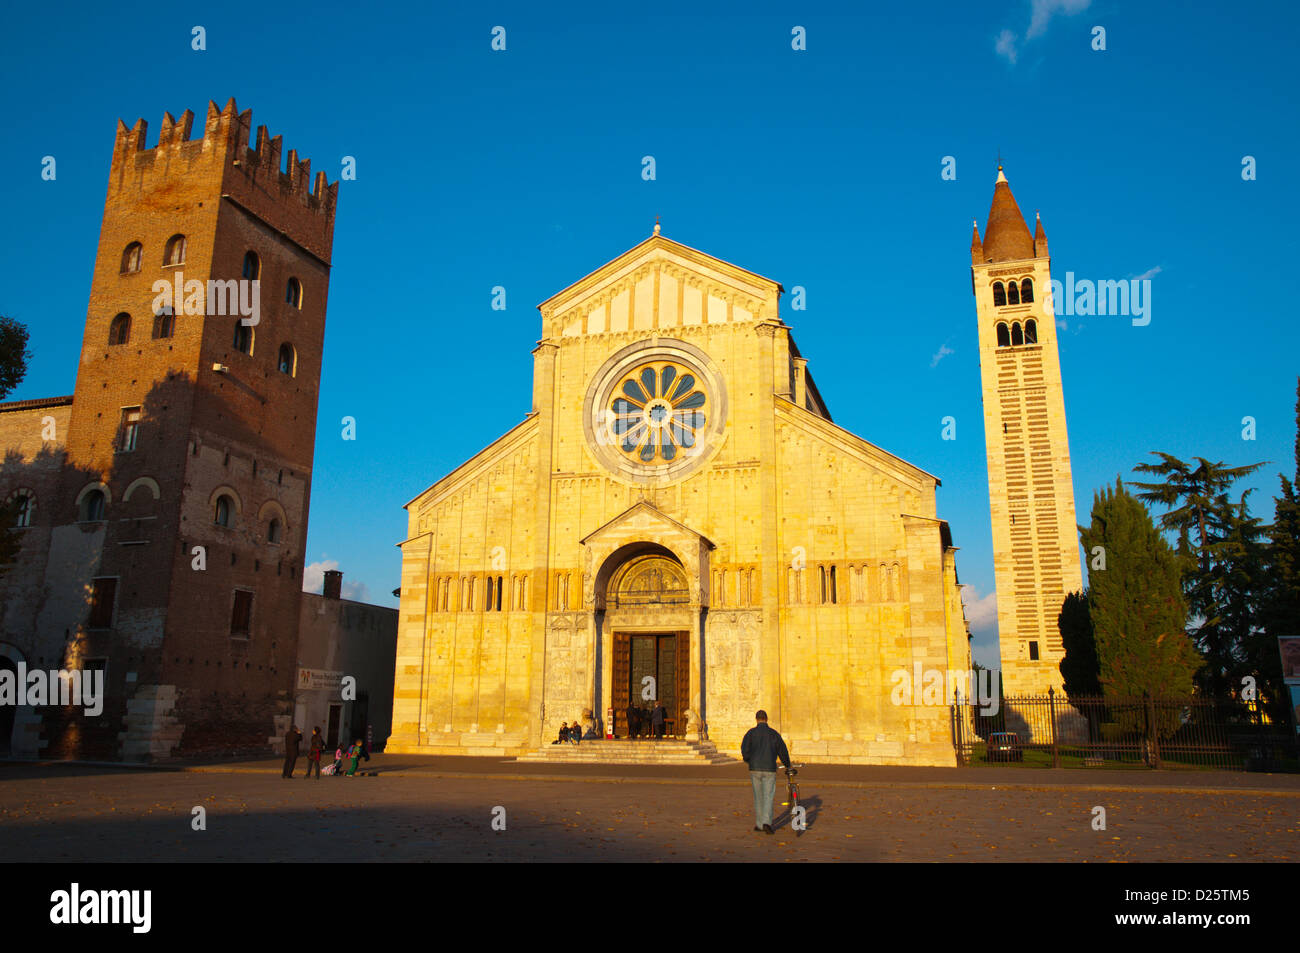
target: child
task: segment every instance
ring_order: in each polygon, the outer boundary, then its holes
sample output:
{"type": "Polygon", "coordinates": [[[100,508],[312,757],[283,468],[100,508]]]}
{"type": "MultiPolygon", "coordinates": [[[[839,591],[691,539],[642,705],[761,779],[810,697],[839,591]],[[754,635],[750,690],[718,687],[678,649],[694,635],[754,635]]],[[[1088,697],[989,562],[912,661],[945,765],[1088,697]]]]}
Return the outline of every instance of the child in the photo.
{"type": "Polygon", "coordinates": [[[361,739],[357,739],[354,743],[349,753],[351,759],[349,768],[347,772],[347,776],[355,776],[355,775],[361,755],[362,745],[361,739]]]}
{"type": "Polygon", "coordinates": [[[341,771],[344,753],[341,741],[335,751],[335,759],[333,767],[333,774],[336,776],[341,776],[341,771]]]}

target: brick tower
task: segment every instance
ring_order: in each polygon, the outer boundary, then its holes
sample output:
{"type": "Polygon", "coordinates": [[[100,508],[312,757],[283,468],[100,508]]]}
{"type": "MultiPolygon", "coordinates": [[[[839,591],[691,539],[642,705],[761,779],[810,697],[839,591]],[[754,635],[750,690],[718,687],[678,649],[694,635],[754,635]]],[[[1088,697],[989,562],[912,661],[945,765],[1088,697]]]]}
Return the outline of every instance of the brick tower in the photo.
{"type": "Polygon", "coordinates": [[[1040,220],[1032,236],[999,165],[992,203],[982,242],[976,224],[971,244],[973,291],[976,299],[1003,686],[1008,694],[1045,692],[1063,685],[1059,665],[1064,653],[1056,620],[1066,593],[1081,589],[1081,571],[1057,336],[1050,292],[1050,262],[1046,236],[1040,220]]]}
{"type": "Polygon", "coordinates": [[[201,138],[190,139],[193,114],[164,115],[157,146],[145,149],[146,123],[118,126],[68,433],[62,508],[78,539],[58,545],[75,564],[64,581],[84,584],[84,605],[65,619],[39,622],[38,642],[64,641],[66,667],[105,668],[108,704],[97,720],[63,708],[46,713],[42,735],[47,755],[145,760],[218,750],[256,749],[287,727],[291,704],[337,185],[289,151],[286,171],[281,170],[281,140],[260,127],[250,148],[251,111],[239,113],[232,98],[222,110],[210,102],[201,138]]]}

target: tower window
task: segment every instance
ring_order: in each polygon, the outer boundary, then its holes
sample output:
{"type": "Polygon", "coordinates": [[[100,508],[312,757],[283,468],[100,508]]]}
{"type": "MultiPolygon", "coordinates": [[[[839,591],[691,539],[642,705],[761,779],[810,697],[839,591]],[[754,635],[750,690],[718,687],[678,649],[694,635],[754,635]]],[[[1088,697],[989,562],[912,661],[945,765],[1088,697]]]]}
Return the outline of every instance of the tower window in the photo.
{"type": "Polygon", "coordinates": [[[131,320],[129,314],[119,313],[111,322],[108,342],[110,346],[125,345],[129,342],[131,320]]]}
{"type": "Polygon", "coordinates": [[[1033,292],[1033,284],[1031,279],[1026,278],[1021,283],[1021,290],[1020,294],[1022,303],[1031,303],[1034,301],[1033,292]]]}
{"type": "Polygon", "coordinates": [[[215,505],[214,522],[218,525],[227,528],[231,527],[233,519],[233,509],[231,499],[228,495],[223,495],[218,497],[215,505]]]}
{"type": "Polygon", "coordinates": [[[831,566],[829,573],[829,594],[831,603],[838,603],[837,592],[837,575],[835,566],[831,566]]]}
{"type": "Polygon", "coordinates": [[[1036,641],[1030,641],[1028,644],[1030,661],[1035,661],[1039,660],[1039,643],[1036,641]]]}
{"type": "Polygon", "coordinates": [[[260,275],[260,260],[256,253],[252,251],[248,251],[244,257],[242,271],[242,277],[247,280],[257,280],[260,275]]]}
{"type": "Polygon", "coordinates": [[[1034,344],[1038,343],[1037,338],[1036,321],[1031,319],[1026,321],[1024,329],[1026,344],[1034,344]]]}
{"type": "Polygon", "coordinates": [[[996,332],[997,334],[997,346],[1000,348],[1010,346],[1010,333],[1007,324],[1001,322],[997,324],[996,332]]]}
{"type": "Polygon", "coordinates": [[[14,508],[15,528],[25,528],[30,526],[35,506],[34,496],[29,490],[19,490],[12,499],[12,504],[14,508]]]}
{"type": "Polygon", "coordinates": [[[113,624],[117,577],[100,577],[92,580],[90,613],[87,623],[88,628],[95,629],[111,628],[113,624]]]}
{"type": "Polygon", "coordinates": [[[174,335],[175,318],[171,308],[166,306],[155,315],[153,339],[165,339],[170,338],[174,335]]]}
{"type": "Polygon", "coordinates": [[[248,638],[251,627],[251,610],[253,599],[253,592],[246,590],[235,590],[232,609],[230,637],[248,638]]]}
{"type": "Polygon", "coordinates": [[[995,282],[993,286],[993,302],[996,307],[1004,306],[1007,304],[1005,288],[1002,282],[995,282]]]}
{"type": "Polygon", "coordinates": [[[291,344],[285,343],[280,346],[278,361],[278,370],[282,373],[291,376],[296,376],[296,354],[295,350],[291,344]]]}
{"type": "Polygon", "coordinates": [[[253,354],[253,346],[254,336],[252,326],[245,324],[241,318],[235,324],[233,340],[233,346],[235,350],[249,355],[253,354]]]}
{"type": "Polygon", "coordinates": [[[122,274],[130,274],[139,272],[141,267],[142,245],[138,242],[132,242],[125,248],[122,256],[121,269],[122,274]]]}
{"type": "Polygon", "coordinates": [[[268,524],[267,533],[267,542],[273,544],[279,544],[281,535],[281,527],[278,518],[272,518],[268,524]]]}
{"type": "Polygon", "coordinates": [[[166,266],[179,265],[184,263],[186,256],[186,237],[178,233],[168,240],[165,248],[163,264],[166,266]]]}
{"type": "Polygon", "coordinates": [[[294,308],[301,309],[302,293],[302,288],[300,282],[296,277],[290,277],[286,287],[286,302],[294,308]]]}
{"type": "Polygon", "coordinates": [[[84,522],[96,522],[103,521],[105,517],[106,501],[104,493],[97,488],[89,492],[83,497],[80,508],[80,520],[84,522]]]}
{"type": "Polygon", "coordinates": [[[141,418],[141,407],[136,407],[123,408],[121,424],[121,434],[119,446],[119,452],[130,452],[136,450],[141,418]]]}
{"type": "Polygon", "coordinates": [[[1012,324],[1011,337],[1011,342],[1013,346],[1021,346],[1024,342],[1022,328],[1020,322],[1016,322],[1012,324]]]}
{"type": "Polygon", "coordinates": [[[1020,297],[1017,283],[1012,281],[1007,284],[1008,304],[1013,305],[1020,304],[1020,297]]]}

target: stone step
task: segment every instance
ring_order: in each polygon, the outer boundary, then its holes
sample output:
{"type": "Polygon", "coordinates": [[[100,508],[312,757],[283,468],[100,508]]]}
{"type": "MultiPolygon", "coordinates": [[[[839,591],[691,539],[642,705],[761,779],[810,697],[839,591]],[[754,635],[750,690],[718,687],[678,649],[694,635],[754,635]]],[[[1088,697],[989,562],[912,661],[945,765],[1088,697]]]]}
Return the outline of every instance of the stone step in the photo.
{"type": "Polygon", "coordinates": [[[614,740],[593,740],[577,745],[545,745],[518,758],[522,762],[625,764],[654,764],[677,765],[734,763],[735,759],[720,753],[712,743],[680,740],[644,741],[614,740]]]}

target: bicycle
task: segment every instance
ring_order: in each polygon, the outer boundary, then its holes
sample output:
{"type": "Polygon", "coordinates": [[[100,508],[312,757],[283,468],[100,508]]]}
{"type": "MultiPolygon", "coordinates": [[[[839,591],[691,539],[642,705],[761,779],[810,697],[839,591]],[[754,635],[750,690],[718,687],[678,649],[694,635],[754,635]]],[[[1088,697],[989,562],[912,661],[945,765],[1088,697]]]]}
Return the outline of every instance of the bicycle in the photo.
{"type": "MultiPolygon", "coordinates": [[[[792,826],[799,810],[799,792],[798,785],[794,778],[798,773],[798,769],[804,766],[803,764],[792,764],[784,769],[787,780],[787,794],[788,800],[782,805],[788,807],[792,826]]],[[[796,832],[796,837],[801,833],[803,828],[798,828],[796,832]]]]}

